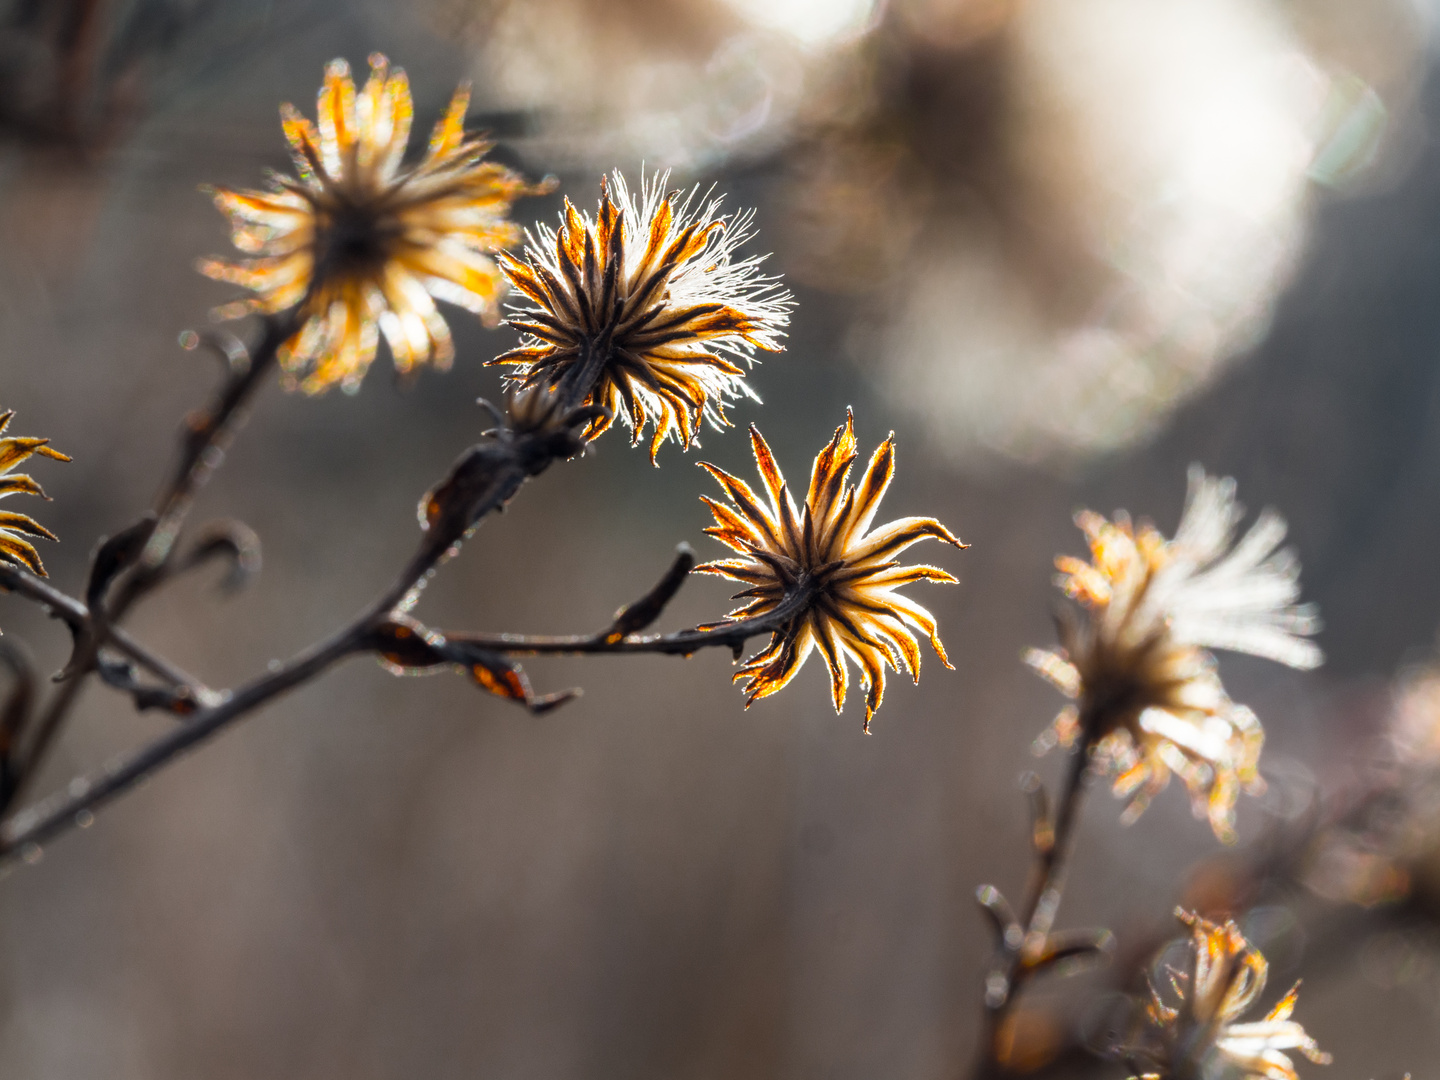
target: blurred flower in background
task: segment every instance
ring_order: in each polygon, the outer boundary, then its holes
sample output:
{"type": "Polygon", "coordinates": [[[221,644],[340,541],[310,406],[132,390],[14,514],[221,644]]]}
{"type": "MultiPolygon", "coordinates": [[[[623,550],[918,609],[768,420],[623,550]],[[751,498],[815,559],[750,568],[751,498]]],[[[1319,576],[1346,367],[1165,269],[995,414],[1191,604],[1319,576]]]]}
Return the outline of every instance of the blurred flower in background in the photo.
{"type": "Polygon", "coordinates": [[[1272,511],[1265,511],[1240,541],[1234,535],[1244,510],[1235,502],[1235,481],[1208,476],[1200,466],[1191,466],[1184,514],[1172,540],[1144,521],[1137,528],[1123,511],[1112,522],[1088,510],[1076,518],[1090,545],[1092,562],[1064,555],[1056,560],[1058,586],[1085,609],[1085,620],[1060,619],[1060,650],[1027,650],[1025,661],[1072,700],[1034,744],[1040,754],[1059,744],[1094,757],[1098,772],[1114,775],[1114,794],[1128,801],[1123,820],[1135,821],[1175,773],[1186,783],[1196,818],[1207,818],[1219,839],[1234,843],[1234,806],[1241,790],[1257,795],[1264,787],[1258,769],[1265,732],[1252,711],[1228,698],[1209,648],[1259,655],[1302,670],[1317,667],[1324,657],[1309,637],[1320,629],[1314,606],[1300,604],[1299,563],[1289,549],[1278,549],[1286,534],[1285,521],[1272,511]]]}
{"type": "Polygon", "coordinates": [[[1364,781],[1324,828],[1318,830],[1305,854],[1302,878],[1315,894],[1332,901],[1370,908],[1408,901],[1421,920],[1440,924],[1440,669],[1431,662],[1404,672],[1395,680],[1385,745],[1364,781]]]}
{"type": "Polygon", "coordinates": [[[432,19],[474,41],[476,78],[501,102],[541,110],[535,150],[558,165],[633,157],[692,170],[770,160],[781,168],[786,209],[782,256],[800,281],[857,298],[863,315],[853,351],[897,405],[918,415],[956,462],[975,462],[977,450],[1051,463],[1121,447],[1143,437],[1259,335],[1302,247],[1316,185],[1348,185],[1387,148],[1386,127],[1404,123],[1424,38],[1418,14],[1403,0],[1277,6],[1260,0],[1034,0],[679,0],[665,5],[589,0],[431,0],[432,19]]]}
{"type": "Polygon", "coordinates": [[[1126,1064],[1145,1066],[1145,1078],[1216,1076],[1236,1073],[1257,1080],[1298,1080],[1294,1062],[1284,1051],[1295,1050],[1315,1064],[1328,1064],[1332,1060],[1298,1022],[1290,1020],[1298,998],[1298,983],[1260,1020],[1240,1022],[1264,991],[1269,966],[1265,957],[1241,932],[1235,922],[1215,923],[1179,909],[1175,915],[1191,932],[1188,962],[1182,970],[1167,967],[1152,978],[1147,1017],[1151,1028],[1148,1041],[1125,1050],[1126,1064]]]}

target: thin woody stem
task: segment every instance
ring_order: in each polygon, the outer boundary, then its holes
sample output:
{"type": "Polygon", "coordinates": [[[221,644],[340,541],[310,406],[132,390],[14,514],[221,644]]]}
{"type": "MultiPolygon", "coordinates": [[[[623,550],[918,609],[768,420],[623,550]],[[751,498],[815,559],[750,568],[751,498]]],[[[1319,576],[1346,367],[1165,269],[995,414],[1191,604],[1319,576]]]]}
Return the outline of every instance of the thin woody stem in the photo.
{"type": "Polygon", "coordinates": [[[108,606],[111,620],[119,618],[153,583],[173,554],[175,545],[193,502],[222,460],[221,453],[244,421],[248,404],[276,365],[279,349],[297,330],[298,317],[293,311],[266,319],[261,339],[245,367],[226,382],[217,398],[205,411],[188,419],[183,438],[181,454],[171,477],[156,500],[157,525],[130,575],[118,586],[116,595],[108,606]]]}
{"type": "Polygon", "coordinates": [[[1089,772],[1089,741],[1085,739],[1070,757],[1049,843],[1040,847],[1018,923],[1020,933],[1013,938],[1007,934],[1001,944],[1001,955],[986,980],[984,1021],[981,1040],[973,1075],[978,1078],[993,1076],[1004,1071],[997,1059],[997,1040],[1024,986],[1035,972],[1035,961],[1042,955],[1052,931],[1061,904],[1089,772]]]}
{"type": "Polygon", "coordinates": [[[508,634],[445,633],[446,640],[474,645],[496,652],[512,655],[560,654],[564,655],[637,653],[687,656],[706,648],[716,647],[741,649],[749,638],[780,629],[808,606],[813,598],[813,588],[803,583],[780,601],[774,609],[761,615],[710,628],[686,630],[668,634],[615,636],[604,632],[592,635],[560,636],[527,636],[508,634]]]}
{"type": "MultiPolygon", "coordinates": [[[[399,579],[378,599],[339,632],[304,651],[279,668],[227,694],[220,703],[196,712],[185,723],[128,756],[118,758],[97,772],[73,780],[62,791],[15,815],[0,827],[0,860],[72,827],[78,817],[122,793],[158,769],[259,706],[319,674],[344,657],[362,650],[373,626],[388,615],[443,554],[428,538],[399,579]]],[[[502,504],[504,499],[496,497],[491,510],[502,504]]]]}
{"type": "Polygon", "coordinates": [[[1053,842],[1040,855],[1023,915],[1027,940],[1021,952],[1031,953],[1037,950],[1052,931],[1066,880],[1075,829],[1086,786],[1089,761],[1088,747],[1081,746],[1070,755],[1065,782],[1055,820],[1053,842]]]}
{"type": "MultiPolygon", "coordinates": [[[[89,812],[124,792],[163,766],[264,704],[316,676],[348,656],[367,651],[370,634],[410,589],[409,575],[422,576],[429,567],[418,557],[391,589],[343,629],[264,676],[232,692],[218,704],[195,713],[184,724],[127,757],[118,758],[96,772],[72,781],[65,789],[17,815],[0,827],[0,859],[5,859],[68,830],[89,812]]],[[[667,635],[632,636],[602,645],[598,638],[550,639],[555,642],[568,642],[567,648],[536,648],[536,639],[525,639],[525,652],[649,652],[688,655],[705,647],[741,648],[747,638],[780,629],[810,603],[812,592],[802,585],[769,613],[712,630],[696,630],[667,635]]],[[[462,635],[447,635],[451,641],[473,640],[462,635]]],[[[472,639],[489,643],[490,639],[477,636],[472,639]]]]}
{"type": "MultiPolygon", "coordinates": [[[[220,460],[215,451],[224,445],[243,421],[245,408],[275,365],[279,348],[292,334],[298,317],[294,311],[265,320],[262,340],[249,358],[248,366],[228,379],[215,401],[203,412],[188,421],[177,466],[156,501],[157,527],[131,572],[123,577],[103,621],[109,625],[118,622],[134,604],[158,580],[172,553],[194,498],[213,473],[220,460]]],[[[103,642],[92,638],[73,660],[74,669],[70,678],[57,690],[41,716],[18,769],[18,780],[6,803],[6,807],[21,796],[34,779],[85,684],[103,642]]]]}
{"type": "MultiPolygon", "coordinates": [[[[53,616],[65,622],[73,631],[84,632],[94,627],[89,611],[82,602],[54,588],[25,570],[0,562],[0,588],[35,601],[49,609],[53,616]]],[[[173,685],[187,687],[200,697],[210,693],[200,681],[189,675],[169,660],[156,654],[114,623],[105,623],[101,645],[109,646],[173,685]]]]}
{"type": "MultiPolygon", "coordinates": [[[[573,454],[575,445],[548,432],[501,441],[459,462],[449,477],[451,509],[437,518],[405,569],[385,592],[343,628],[286,663],[191,714],[187,721],[139,750],[116,759],[95,773],[73,779],[64,789],[0,823],[0,859],[8,858],[75,826],[92,810],[125,792],[157,770],[267,702],[317,676],[345,657],[367,650],[375,632],[412,596],[416,587],[475,525],[508,502],[528,480],[546,469],[556,459],[573,454]]],[[[212,420],[197,425],[175,478],[161,500],[160,522],[181,521],[193,495],[208,473],[206,451],[227,433],[231,419],[254,391],[225,394],[212,412],[212,420]]],[[[767,616],[711,631],[690,631],[657,648],[614,647],[607,650],[578,648],[572,638],[570,651],[651,651],[692,652],[709,644],[741,648],[746,637],[777,628],[797,613],[802,601],[789,598],[767,616]]],[[[581,369],[588,382],[574,384],[563,391],[570,402],[583,403],[602,374],[609,343],[589,352],[581,369]]],[[[49,741],[82,682],[78,676],[63,686],[44,719],[49,725],[49,741]]],[[[113,616],[145,591],[143,585],[132,585],[147,564],[142,560],[118,597],[113,616]]],[[[268,324],[264,348],[256,366],[284,340],[273,322],[268,324]]],[[[150,564],[162,569],[173,547],[173,536],[150,564]]],[[[118,639],[114,627],[107,629],[112,641],[118,639]]],[[[32,775],[36,756],[26,762],[32,775]]]]}

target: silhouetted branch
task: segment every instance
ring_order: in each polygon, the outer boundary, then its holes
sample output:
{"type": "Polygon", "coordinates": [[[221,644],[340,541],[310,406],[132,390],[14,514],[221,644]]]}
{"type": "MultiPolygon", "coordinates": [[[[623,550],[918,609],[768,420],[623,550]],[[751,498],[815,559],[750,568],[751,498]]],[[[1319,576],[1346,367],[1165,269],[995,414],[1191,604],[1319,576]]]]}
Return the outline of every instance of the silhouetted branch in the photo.
{"type": "Polygon", "coordinates": [[[448,641],[469,643],[510,655],[647,653],[688,656],[706,648],[730,648],[737,658],[750,638],[778,630],[810,605],[813,595],[808,585],[803,582],[770,611],[754,617],[718,625],[658,635],[617,635],[611,628],[592,635],[559,636],[491,635],[464,633],[446,634],[448,641]]]}
{"type": "MultiPolygon", "coordinates": [[[[141,683],[128,665],[99,664],[104,681],[130,694],[139,706],[190,715],[186,722],[143,748],[67,785],[65,789],[0,824],[0,860],[69,828],[76,820],[250,712],[355,653],[375,651],[396,666],[406,666],[404,650],[425,647],[422,658],[465,668],[489,691],[524,702],[534,712],[546,711],[576,693],[535,696],[517,665],[505,658],[516,648],[491,648],[482,641],[434,635],[404,615],[421,584],[487,515],[503,507],[528,479],[585,448],[579,431],[604,410],[584,405],[590,386],[569,386],[543,421],[525,432],[506,427],[464,453],[421,503],[423,542],[394,583],[349,624],[274,670],[233,691],[214,693],[187,678],[159,687],[141,683]]],[[[188,506],[218,460],[213,450],[224,441],[292,324],[293,316],[267,321],[263,342],[250,366],[230,364],[235,374],[208,411],[191,422],[173,479],[162,494],[153,530],[142,545],[131,542],[148,528],[144,521],[99,548],[89,590],[101,601],[109,580],[120,580],[107,617],[96,618],[85,605],[20,572],[0,566],[0,584],[17,583],[16,592],[51,607],[85,645],[66,670],[75,669],[44,715],[34,748],[23,762],[21,785],[34,771],[88,671],[96,668],[101,646],[108,642],[165,679],[174,669],[133,644],[113,623],[128,606],[163,577],[188,506]],[[125,577],[126,557],[138,547],[139,552],[125,577]]],[[[649,651],[692,652],[709,644],[729,644],[738,651],[746,638],[792,616],[799,606],[790,598],[764,619],[737,623],[714,632],[696,631],[645,640],[623,635],[649,624],[678,589],[694,558],[685,549],[662,581],[644,597],[621,611],[603,636],[622,635],[605,649],[521,649],[517,651],[649,651]]],[[[599,377],[600,365],[591,365],[591,379],[599,377]]]]}
{"type": "Polygon", "coordinates": [[[1089,740],[1085,739],[1071,752],[1057,813],[1051,818],[1048,798],[1035,773],[1026,774],[1021,785],[1030,799],[1032,815],[1032,846],[1036,857],[1024,906],[1018,917],[996,887],[987,884],[977,889],[977,899],[997,930],[997,956],[984,982],[985,1019],[973,1074],[977,1078],[993,1076],[1004,1070],[996,1059],[997,1039],[1023,987],[1034,977],[1067,960],[1101,955],[1113,949],[1113,936],[1106,930],[1052,932],[1062,896],[1089,769],[1089,740]]]}
{"type": "MultiPolygon", "coordinates": [[[[84,636],[90,633],[90,612],[82,602],[61,592],[42,580],[17,567],[0,562],[0,588],[38,603],[53,617],[65,623],[74,636],[84,636]]],[[[169,661],[144,646],[123,629],[112,624],[106,624],[101,647],[111,647],[174,686],[186,686],[198,692],[208,693],[201,683],[169,661]]]]}
{"type": "MultiPolygon", "coordinates": [[[[119,622],[136,600],[166,578],[166,569],[194,498],[223,459],[223,449],[243,421],[245,409],[267,374],[274,370],[280,345],[294,333],[299,315],[293,310],[264,320],[261,339],[252,355],[233,339],[216,346],[226,355],[227,377],[211,405],[189,417],[182,434],[181,454],[169,482],[162,489],[144,544],[126,545],[124,550],[99,550],[92,571],[92,589],[99,570],[105,584],[116,581],[114,598],[101,610],[98,621],[105,625],[107,639],[113,639],[112,624],[119,622]]],[[[73,655],[65,670],[66,680],[46,707],[21,765],[16,786],[0,807],[3,811],[21,794],[45,758],[84,685],[85,676],[95,668],[102,641],[93,635],[78,638],[73,655]]],[[[143,522],[131,528],[144,528],[143,522]]]]}

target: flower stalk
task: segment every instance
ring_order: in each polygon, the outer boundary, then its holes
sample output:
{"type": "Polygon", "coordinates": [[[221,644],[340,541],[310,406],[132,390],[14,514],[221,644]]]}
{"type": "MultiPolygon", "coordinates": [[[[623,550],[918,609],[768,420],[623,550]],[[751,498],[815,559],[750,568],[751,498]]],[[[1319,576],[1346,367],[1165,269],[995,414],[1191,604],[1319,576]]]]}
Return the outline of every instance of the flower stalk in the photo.
{"type": "MultiPolygon", "coordinates": [[[[0,814],[23,796],[46,759],[96,664],[101,648],[110,643],[154,670],[154,665],[137,655],[117,625],[140,598],[163,581],[194,501],[223,459],[216,451],[225,447],[243,424],[249,404],[275,368],[279,347],[293,333],[294,315],[289,313],[264,319],[261,338],[253,352],[238,348],[228,366],[227,376],[214,400],[201,412],[188,419],[182,432],[180,453],[170,478],[156,498],[153,531],[129,567],[119,567],[115,596],[99,613],[105,633],[77,635],[77,647],[65,670],[67,675],[34,725],[34,733],[17,764],[14,784],[0,792],[0,814]]],[[[192,686],[188,678],[175,682],[192,686]]]]}
{"type": "Polygon", "coordinates": [[[1059,800],[1052,818],[1037,777],[1029,773],[1027,786],[1035,796],[1032,844],[1034,861],[1024,902],[1018,918],[998,890],[988,884],[977,890],[977,900],[992,919],[998,950],[984,981],[982,1031],[971,1075],[977,1080],[1005,1074],[1004,1035],[1018,999],[1030,980],[1065,958],[1108,952],[1113,942],[1107,931],[1057,936],[1054,929],[1064,891],[1089,775],[1089,746],[1083,744],[1070,752],[1059,800]]]}

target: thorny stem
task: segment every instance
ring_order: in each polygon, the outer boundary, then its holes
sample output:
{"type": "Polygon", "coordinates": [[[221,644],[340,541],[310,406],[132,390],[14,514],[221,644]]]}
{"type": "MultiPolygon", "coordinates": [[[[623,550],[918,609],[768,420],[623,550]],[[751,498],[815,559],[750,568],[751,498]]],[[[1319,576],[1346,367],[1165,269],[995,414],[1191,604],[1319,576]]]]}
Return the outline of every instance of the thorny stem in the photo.
{"type": "MultiPolygon", "coordinates": [[[[265,319],[262,339],[242,370],[232,372],[216,399],[205,411],[188,419],[176,468],[156,501],[157,526],[132,571],[119,584],[102,621],[113,627],[145,592],[156,584],[171,557],[192,503],[221,461],[223,447],[244,420],[244,409],[275,365],[279,347],[295,331],[295,312],[265,319]]],[[[0,807],[1,812],[22,795],[32,782],[91,673],[104,640],[92,637],[72,660],[70,677],[55,693],[38,722],[29,747],[19,765],[17,784],[0,807]]],[[[113,628],[107,631],[112,641],[120,641],[113,628]]]]}
{"type": "Polygon", "coordinates": [[[1077,823],[1089,772],[1090,742],[1084,738],[1070,756],[1065,779],[1049,842],[1038,847],[1026,899],[1019,918],[1020,935],[1004,935],[1000,956],[986,979],[984,1000],[985,1010],[981,1041],[973,1074],[977,1079],[992,1076],[1004,1071],[997,1059],[997,1041],[1024,986],[1035,972],[1035,962],[1042,954],[1053,929],[1063,895],[1077,823]]]}

